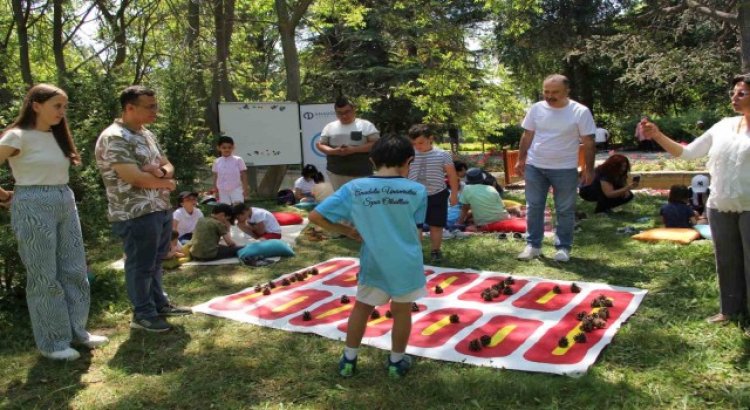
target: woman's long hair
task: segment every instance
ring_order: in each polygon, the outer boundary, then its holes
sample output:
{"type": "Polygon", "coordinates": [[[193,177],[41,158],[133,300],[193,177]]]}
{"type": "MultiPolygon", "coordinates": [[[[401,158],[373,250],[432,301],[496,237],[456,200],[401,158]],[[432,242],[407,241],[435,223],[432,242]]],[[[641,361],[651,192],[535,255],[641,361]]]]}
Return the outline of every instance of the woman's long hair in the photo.
{"type": "Polygon", "coordinates": [[[596,172],[601,176],[605,176],[610,181],[624,184],[627,180],[627,176],[630,171],[630,164],[629,160],[626,156],[618,154],[614,154],[596,168],[596,172]]]}
{"type": "MultiPolygon", "coordinates": [[[[30,89],[25,96],[21,110],[17,118],[4,131],[4,132],[13,128],[27,129],[34,129],[37,121],[37,115],[33,108],[33,103],[38,103],[43,104],[54,96],[61,95],[67,98],[67,94],[61,89],[49,84],[37,84],[30,89]]],[[[65,115],[59,123],[51,127],[52,133],[56,141],[63,153],[70,161],[74,165],[80,164],[80,158],[67,122],[65,115]]]]}

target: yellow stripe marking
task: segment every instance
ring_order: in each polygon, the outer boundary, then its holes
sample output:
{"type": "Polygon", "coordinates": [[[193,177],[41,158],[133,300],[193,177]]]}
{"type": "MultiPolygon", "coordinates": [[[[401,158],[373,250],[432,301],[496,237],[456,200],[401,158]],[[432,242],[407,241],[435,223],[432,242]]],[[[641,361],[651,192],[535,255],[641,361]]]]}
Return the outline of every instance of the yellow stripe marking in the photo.
{"type": "Polygon", "coordinates": [[[377,319],[374,319],[368,322],[367,325],[368,326],[373,326],[388,320],[388,318],[384,316],[382,316],[377,319]]]}
{"type": "Polygon", "coordinates": [[[429,336],[435,333],[450,323],[450,316],[446,315],[444,318],[436,322],[424,329],[421,333],[424,336],[429,336]]]}
{"type": "Polygon", "coordinates": [[[550,290],[548,293],[541,297],[536,301],[536,303],[541,304],[545,304],[551,300],[557,295],[554,291],[550,290]]]}
{"type": "Polygon", "coordinates": [[[272,309],[272,312],[279,312],[283,311],[292,306],[302,302],[308,298],[308,296],[301,296],[291,301],[272,309]]]}
{"type": "Polygon", "coordinates": [[[347,282],[355,281],[357,280],[357,276],[355,275],[351,275],[351,276],[345,279],[344,281],[347,282]]]}
{"type": "Polygon", "coordinates": [[[352,304],[346,304],[348,305],[344,305],[337,308],[331,309],[321,314],[316,316],[315,319],[320,319],[337,314],[338,313],[348,310],[352,308],[352,304]]]}
{"type": "Polygon", "coordinates": [[[488,347],[494,347],[501,343],[518,325],[507,325],[500,329],[492,336],[491,341],[488,347]]]}
{"type": "Polygon", "coordinates": [[[448,278],[438,285],[439,286],[444,289],[448,287],[460,277],[457,276],[450,276],[452,277],[448,278]]]}
{"type": "MultiPolygon", "coordinates": [[[[253,299],[258,297],[262,295],[262,291],[260,292],[255,292],[251,294],[243,296],[243,297],[232,300],[231,303],[235,303],[240,304],[244,301],[253,299]]],[[[271,291],[273,292],[273,288],[271,291]]]]}
{"type": "MultiPolygon", "coordinates": [[[[569,343],[568,347],[563,348],[563,347],[558,346],[553,350],[552,354],[558,356],[566,354],[576,343],[573,337],[579,333],[583,331],[579,329],[580,325],[577,324],[566,336],[568,339],[569,343]]],[[[588,314],[592,314],[598,312],[601,308],[592,308],[591,312],[588,314]]],[[[613,299],[607,298],[611,300],[613,299]]]]}

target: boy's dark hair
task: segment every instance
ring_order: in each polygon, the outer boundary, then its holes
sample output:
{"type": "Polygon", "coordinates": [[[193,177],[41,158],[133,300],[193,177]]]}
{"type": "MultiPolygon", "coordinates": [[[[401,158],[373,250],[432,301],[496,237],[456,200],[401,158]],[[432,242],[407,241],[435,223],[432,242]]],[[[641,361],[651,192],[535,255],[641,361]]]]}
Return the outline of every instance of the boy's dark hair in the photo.
{"type": "Polygon", "coordinates": [[[408,131],[408,135],[411,140],[414,140],[421,136],[427,138],[433,136],[434,134],[431,128],[426,124],[416,124],[412,125],[408,131]]]}
{"type": "Polygon", "coordinates": [[[219,203],[214,206],[211,212],[212,215],[214,215],[222,213],[230,220],[232,219],[234,214],[233,213],[232,207],[228,204],[223,203],[219,203]]]}
{"type": "Polygon", "coordinates": [[[370,154],[370,158],[377,169],[381,167],[397,167],[405,164],[407,160],[415,155],[415,152],[411,142],[407,138],[400,136],[389,136],[377,140],[373,146],[370,154]]]}
{"type": "Polygon", "coordinates": [[[127,104],[135,104],[140,96],[144,95],[149,96],[155,96],[155,91],[144,86],[140,85],[135,85],[125,88],[121,93],[119,99],[122,110],[125,110],[127,104]]]}
{"type": "Polygon", "coordinates": [[[231,221],[233,224],[235,220],[237,216],[249,209],[250,209],[250,207],[244,203],[240,203],[234,205],[231,210],[232,212],[232,216],[231,221]]]}
{"type": "Polygon", "coordinates": [[[234,145],[234,139],[228,136],[222,136],[217,139],[217,144],[215,145],[219,146],[226,143],[231,144],[233,147],[234,145]]]}
{"type": "Polygon", "coordinates": [[[670,189],[668,198],[668,202],[673,203],[686,203],[690,198],[690,192],[687,186],[683,185],[672,185],[670,189]]]}
{"type": "Polygon", "coordinates": [[[462,171],[463,170],[468,170],[468,166],[464,161],[458,160],[454,160],[453,162],[455,170],[458,172],[462,171]]]}
{"type": "Polygon", "coordinates": [[[349,98],[344,96],[341,96],[336,99],[334,106],[336,108],[343,108],[347,106],[352,106],[350,107],[354,108],[354,105],[349,98]]]}

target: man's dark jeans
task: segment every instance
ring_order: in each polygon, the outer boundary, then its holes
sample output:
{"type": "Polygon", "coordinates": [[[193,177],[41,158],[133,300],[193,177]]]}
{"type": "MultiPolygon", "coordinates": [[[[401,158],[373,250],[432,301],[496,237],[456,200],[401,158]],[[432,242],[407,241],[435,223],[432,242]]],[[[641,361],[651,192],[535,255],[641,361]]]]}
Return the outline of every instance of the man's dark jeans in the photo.
{"type": "Polygon", "coordinates": [[[172,216],[171,211],[158,211],[125,221],[121,221],[113,223],[113,232],[123,239],[125,255],[125,276],[128,296],[134,309],[134,318],[139,319],[151,319],[158,316],[158,310],[169,303],[162,287],[162,258],[169,252],[172,228],[172,216]]]}

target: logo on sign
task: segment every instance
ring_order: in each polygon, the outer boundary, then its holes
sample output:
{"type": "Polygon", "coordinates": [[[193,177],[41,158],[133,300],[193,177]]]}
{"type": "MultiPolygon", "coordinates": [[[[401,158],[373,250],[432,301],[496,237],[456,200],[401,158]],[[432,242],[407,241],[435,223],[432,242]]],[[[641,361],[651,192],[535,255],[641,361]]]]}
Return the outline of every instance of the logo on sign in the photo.
{"type": "Polygon", "coordinates": [[[312,152],[319,157],[325,157],[325,153],[324,155],[317,147],[316,144],[320,139],[321,135],[320,131],[313,136],[313,137],[310,142],[312,152]]]}
{"type": "Polygon", "coordinates": [[[303,115],[302,115],[304,119],[309,120],[313,119],[315,115],[314,114],[314,113],[308,111],[308,112],[303,113],[303,115]]]}

